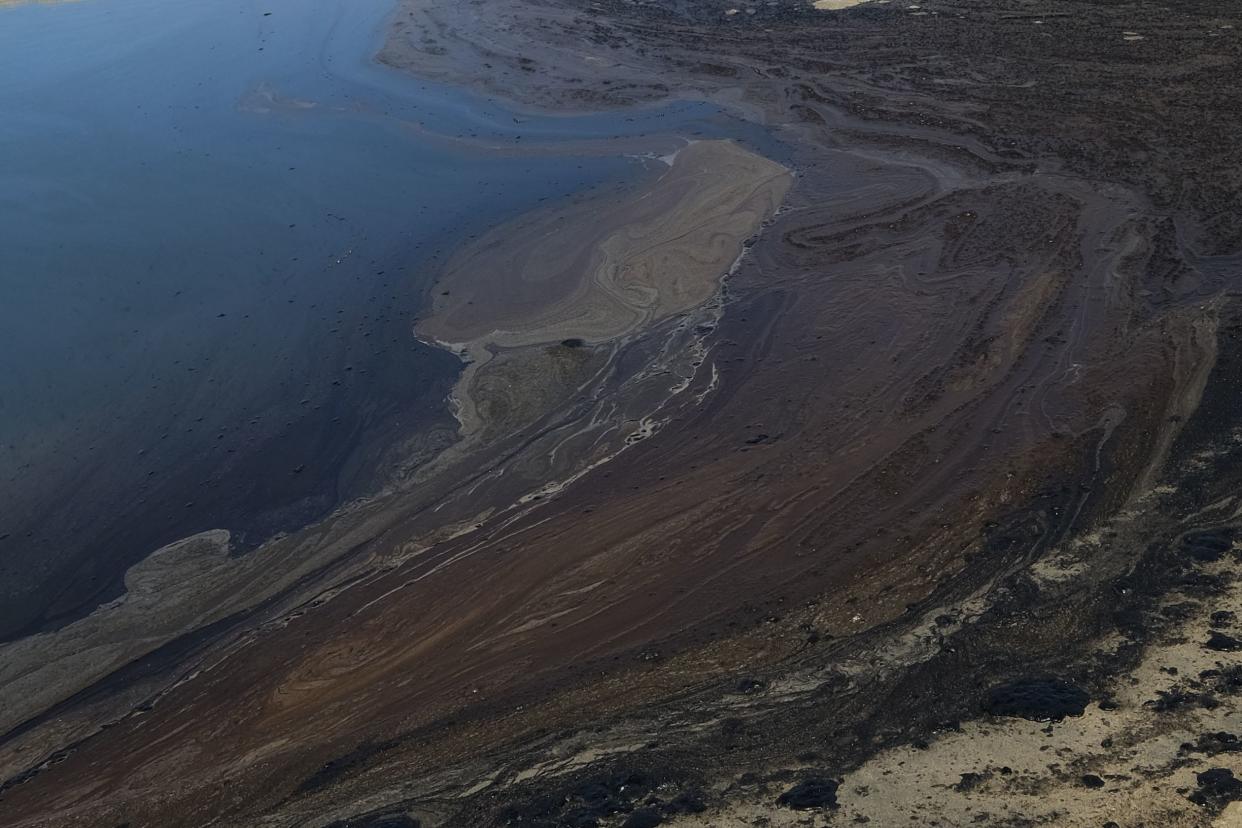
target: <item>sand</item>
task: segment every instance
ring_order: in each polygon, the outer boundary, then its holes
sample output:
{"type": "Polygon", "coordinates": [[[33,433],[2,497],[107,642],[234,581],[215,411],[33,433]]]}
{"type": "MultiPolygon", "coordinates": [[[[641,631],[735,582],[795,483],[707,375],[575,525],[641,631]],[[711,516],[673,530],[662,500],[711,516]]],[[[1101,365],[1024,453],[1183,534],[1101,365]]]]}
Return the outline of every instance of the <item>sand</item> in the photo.
{"type": "Polygon", "coordinates": [[[416,327],[420,338],[441,344],[470,363],[453,393],[463,433],[474,433],[481,425],[472,389],[495,351],[570,341],[594,345],[614,340],[700,305],[716,293],[721,281],[743,250],[743,245],[779,207],[793,180],[787,169],[730,141],[697,141],[678,151],[655,181],[619,199],[599,198],[565,208],[525,215],[494,230],[456,255],[434,288],[433,312],[416,327]]]}
{"type": "Polygon", "coordinates": [[[273,606],[260,605],[209,651],[142,674],[162,688],[153,708],[127,705],[135,680],[121,673],[62,709],[104,729],[77,744],[43,719],[8,757],[17,779],[0,808],[5,825],[119,825],[405,825],[580,824],[591,807],[613,828],[652,796],[671,806],[681,792],[699,793],[708,810],[667,824],[960,824],[1211,825],[1220,816],[1188,806],[1200,772],[1238,767],[1236,752],[1201,752],[1199,737],[1236,728],[1237,692],[1202,669],[1238,656],[1202,650],[1212,615],[1238,605],[1236,551],[1208,566],[1179,553],[1186,532],[1239,523],[1242,318],[1236,296],[1236,188],[1200,189],[1237,176],[1232,137],[1218,113],[1234,88],[1213,83],[1202,62],[1226,64],[1233,53],[1212,12],[1089,5],[1093,26],[1063,26],[1048,12],[1038,40],[1023,4],[945,7],[931,27],[895,3],[848,15],[816,14],[806,0],[729,17],[694,3],[654,20],[647,4],[487,3],[410,0],[385,58],[423,73],[546,106],[596,109],[699,91],[761,111],[789,143],[799,185],[729,278],[726,304],[712,299],[677,318],[712,283],[610,275],[603,263],[653,260],[600,221],[626,199],[565,213],[566,232],[532,214],[496,238],[507,256],[470,249],[492,278],[462,274],[432,322],[450,342],[483,342],[490,405],[529,422],[551,397],[569,395],[522,432],[379,505],[366,505],[291,539],[259,572],[340,558],[273,606]],[[980,704],[990,687],[1033,672],[1054,674],[1092,691],[1084,716],[1054,725],[991,718],[980,704]],[[792,812],[777,798],[807,774],[842,780],[837,811],[792,812]],[[1121,30],[1141,31],[1162,61],[1117,63],[1121,30]],[[508,315],[485,292],[501,268],[520,276],[510,286],[521,312],[508,315]],[[561,256],[552,274],[525,269],[521,251],[539,248],[561,256]],[[1177,687],[1203,698],[1169,712],[1147,703],[1177,687]],[[573,349],[549,338],[589,328],[595,344],[573,349]],[[553,394],[528,391],[563,367],[553,394]],[[464,290],[480,290],[475,306],[448,304],[464,290]],[[1153,209],[1161,188],[1187,197],[1153,209]],[[636,770],[656,788],[627,785],[636,770]]]}
{"type": "Polygon", "coordinates": [[[655,183],[615,203],[596,203],[525,217],[493,231],[457,256],[437,284],[432,315],[418,326],[420,334],[448,343],[480,342],[511,347],[578,338],[590,343],[605,342],[708,300],[742,249],[743,242],[776,210],[793,180],[786,169],[729,141],[695,142],[677,154],[671,166],[655,183]]]}
{"type": "Polygon", "coordinates": [[[814,0],[813,7],[819,10],[839,10],[856,6],[870,1],[868,0],[814,0]]]}

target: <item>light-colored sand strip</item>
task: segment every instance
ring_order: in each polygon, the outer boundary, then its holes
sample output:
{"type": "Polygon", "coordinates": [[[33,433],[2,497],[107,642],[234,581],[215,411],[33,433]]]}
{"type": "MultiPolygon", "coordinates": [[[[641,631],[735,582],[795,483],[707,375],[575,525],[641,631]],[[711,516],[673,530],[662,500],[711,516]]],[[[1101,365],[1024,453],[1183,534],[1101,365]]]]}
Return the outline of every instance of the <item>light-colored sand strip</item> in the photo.
{"type": "Polygon", "coordinates": [[[787,169],[728,141],[701,141],[679,152],[666,172],[652,186],[617,201],[574,206],[568,210],[529,215],[496,229],[453,259],[438,284],[432,315],[418,326],[420,334],[443,342],[464,343],[484,339],[507,348],[577,337],[593,343],[608,340],[707,301],[737,256],[743,243],[779,205],[791,182],[787,169]]]}
{"type": "Polygon", "coordinates": [[[819,10],[839,10],[856,6],[871,1],[869,0],[814,0],[813,7],[819,10]]]}
{"type": "Polygon", "coordinates": [[[591,344],[613,340],[700,305],[713,296],[746,242],[779,207],[793,179],[787,169],[730,141],[699,141],[677,153],[668,168],[651,185],[621,197],[529,214],[494,230],[455,256],[436,286],[432,314],[418,325],[418,336],[454,351],[471,363],[452,395],[465,434],[477,428],[477,416],[468,392],[494,351],[578,339],[591,344]]]}

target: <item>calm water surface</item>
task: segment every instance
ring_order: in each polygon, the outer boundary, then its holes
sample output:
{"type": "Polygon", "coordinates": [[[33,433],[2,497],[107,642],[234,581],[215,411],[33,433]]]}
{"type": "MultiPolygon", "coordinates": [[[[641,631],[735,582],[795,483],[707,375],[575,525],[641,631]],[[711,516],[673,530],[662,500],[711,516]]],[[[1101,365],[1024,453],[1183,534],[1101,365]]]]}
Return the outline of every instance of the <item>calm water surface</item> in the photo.
{"type": "Polygon", "coordinates": [[[64,622],[117,593],[124,568],[164,543],[207,528],[230,528],[243,549],[276,531],[291,528],[364,491],[393,435],[452,434],[443,399],[459,367],[455,358],[414,341],[410,325],[437,264],[462,238],[550,198],[635,177],[639,166],[626,156],[576,157],[570,151],[508,157],[442,138],[467,135],[494,144],[570,146],[575,139],[729,129],[708,108],[684,103],[634,114],[564,118],[520,116],[460,90],[424,83],[374,63],[391,0],[87,0],[62,4],[0,5],[0,639],[64,622]]]}

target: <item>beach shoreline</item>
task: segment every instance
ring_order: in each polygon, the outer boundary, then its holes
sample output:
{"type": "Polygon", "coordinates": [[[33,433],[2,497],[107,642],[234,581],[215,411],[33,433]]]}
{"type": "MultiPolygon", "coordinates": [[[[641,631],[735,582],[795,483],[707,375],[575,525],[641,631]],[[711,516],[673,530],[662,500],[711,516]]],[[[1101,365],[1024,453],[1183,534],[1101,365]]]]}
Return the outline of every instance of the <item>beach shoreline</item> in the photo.
{"type": "MultiPolygon", "coordinates": [[[[1208,783],[1242,769],[1219,731],[1237,705],[1229,636],[1238,612],[1237,452],[1240,228],[1230,222],[1233,195],[1196,184],[1212,164],[1224,179],[1241,169],[1212,118],[1225,91],[1203,81],[1200,67],[1235,54],[1215,11],[1089,6],[1074,24],[1008,0],[984,9],[960,2],[818,10],[802,0],[729,13],[728,5],[406,0],[393,17],[380,62],[546,112],[643,112],[668,99],[710,100],[771,130],[789,152],[779,165],[737,141],[699,140],[634,186],[523,214],[445,255],[412,334],[469,362],[452,393],[462,439],[405,470],[386,490],[248,556],[221,564],[217,537],[185,561],[209,571],[197,601],[246,582],[234,611],[63,701],[4,745],[6,825],[229,824],[333,826],[621,825],[632,817],[674,826],[982,821],[1097,826],[1120,798],[1132,817],[1203,828],[1237,808],[1208,783]],[[1173,106],[1184,119],[1146,120],[1134,101],[1173,106]],[[1150,84],[1144,65],[1178,87],[1150,84]]],[[[129,629],[124,603],[101,621],[129,629]]]]}

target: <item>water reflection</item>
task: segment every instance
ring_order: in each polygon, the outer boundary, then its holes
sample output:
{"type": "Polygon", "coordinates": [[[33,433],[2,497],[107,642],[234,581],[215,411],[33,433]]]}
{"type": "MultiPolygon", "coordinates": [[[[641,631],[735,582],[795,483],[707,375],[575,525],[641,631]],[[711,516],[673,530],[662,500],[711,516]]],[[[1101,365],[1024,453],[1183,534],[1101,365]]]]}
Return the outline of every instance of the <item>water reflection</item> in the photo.
{"type": "Polygon", "coordinates": [[[603,142],[676,130],[720,131],[708,108],[685,105],[627,115],[519,119],[499,105],[378,66],[372,60],[390,0],[193,0],[121,0],[78,4],[70,15],[56,6],[0,0],[7,8],[0,39],[0,309],[0,590],[0,638],[60,622],[118,592],[120,571],[159,546],[197,531],[224,526],[245,545],[299,524],[368,489],[391,446],[451,421],[443,400],[459,367],[453,357],[419,344],[410,332],[429,280],[455,244],[525,209],[592,186],[614,186],[635,174],[632,140],[607,151],[603,142]]]}

